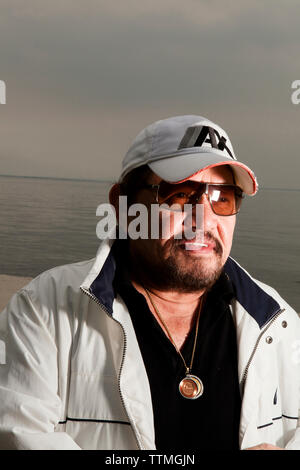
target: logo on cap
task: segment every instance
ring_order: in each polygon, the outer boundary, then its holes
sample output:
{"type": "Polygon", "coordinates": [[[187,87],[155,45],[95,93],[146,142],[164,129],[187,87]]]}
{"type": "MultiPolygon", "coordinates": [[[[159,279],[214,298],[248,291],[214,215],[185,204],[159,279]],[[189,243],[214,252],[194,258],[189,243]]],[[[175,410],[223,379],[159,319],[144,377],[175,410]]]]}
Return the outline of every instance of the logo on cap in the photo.
{"type": "Polygon", "coordinates": [[[232,153],[226,144],[227,139],[223,136],[221,136],[217,130],[209,126],[193,126],[188,128],[183,137],[179,145],[178,150],[183,148],[198,147],[202,147],[204,143],[210,144],[212,148],[218,149],[222,151],[225,150],[229,155],[232,159],[235,159],[232,153]]]}

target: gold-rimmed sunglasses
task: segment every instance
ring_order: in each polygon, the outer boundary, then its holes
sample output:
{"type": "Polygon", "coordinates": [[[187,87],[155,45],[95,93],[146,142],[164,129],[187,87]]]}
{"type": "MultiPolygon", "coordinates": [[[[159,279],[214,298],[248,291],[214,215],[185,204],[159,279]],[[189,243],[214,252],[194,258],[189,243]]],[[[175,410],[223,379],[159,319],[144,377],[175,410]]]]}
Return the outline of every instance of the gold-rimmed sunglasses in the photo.
{"type": "Polygon", "coordinates": [[[156,202],[160,204],[166,204],[170,210],[184,210],[184,204],[190,204],[193,206],[201,202],[202,196],[206,195],[212,209],[215,214],[221,216],[229,216],[237,214],[240,209],[242,200],[244,196],[242,189],[237,185],[222,183],[211,183],[188,181],[182,183],[174,184],[163,181],[159,184],[153,184],[143,185],[144,188],[152,189],[156,191],[156,202]]]}

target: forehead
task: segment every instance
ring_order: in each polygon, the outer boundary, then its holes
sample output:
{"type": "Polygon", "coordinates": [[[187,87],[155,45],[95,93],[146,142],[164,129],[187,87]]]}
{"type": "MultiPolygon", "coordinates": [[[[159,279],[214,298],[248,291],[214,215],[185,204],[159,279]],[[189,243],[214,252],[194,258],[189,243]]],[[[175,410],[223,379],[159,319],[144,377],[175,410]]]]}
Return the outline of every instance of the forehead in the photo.
{"type": "MultiPolygon", "coordinates": [[[[224,183],[233,184],[234,182],[233,173],[229,165],[223,165],[204,170],[193,176],[188,180],[200,182],[215,183],[224,183]]],[[[152,184],[159,184],[162,180],[160,177],[153,173],[150,178],[152,184]]]]}

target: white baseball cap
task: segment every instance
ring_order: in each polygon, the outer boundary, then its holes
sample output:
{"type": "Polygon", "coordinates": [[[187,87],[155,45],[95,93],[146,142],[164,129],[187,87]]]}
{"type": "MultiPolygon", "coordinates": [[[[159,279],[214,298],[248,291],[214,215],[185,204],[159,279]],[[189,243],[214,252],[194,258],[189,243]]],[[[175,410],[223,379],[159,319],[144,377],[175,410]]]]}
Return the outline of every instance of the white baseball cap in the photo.
{"type": "Polygon", "coordinates": [[[132,170],[143,165],[147,164],[153,172],[167,182],[178,183],[193,178],[204,170],[223,165],[230,165],[234,173],[236,183],[247,195],[254,195],[258,189],[256,178],[251,169],[236,159],[230,140],[226,132],[216,124],[204,117],[193,115],[185,115],[172,117],[154,122],[141,131],[134,140],[123,160],[121,179],[132,170]]]}

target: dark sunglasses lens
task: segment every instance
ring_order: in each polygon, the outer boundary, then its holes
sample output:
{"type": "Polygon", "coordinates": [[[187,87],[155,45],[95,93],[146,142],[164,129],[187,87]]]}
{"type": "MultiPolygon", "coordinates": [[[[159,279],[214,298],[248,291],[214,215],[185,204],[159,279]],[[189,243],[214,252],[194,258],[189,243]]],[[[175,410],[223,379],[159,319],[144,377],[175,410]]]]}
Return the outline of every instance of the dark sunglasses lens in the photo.
{"type": "MultiPolygon", "coordinates": [[[[159,204],[167,204],[171,209],[171,206],[175,205],[183,210],[185,204],[190,204],[194,205],[200,202],[203,194],[206,188],[206,183],[201,183],[193,181],[186,181],[185,183],[173,184],[165,182],[160,182],[158,193],[158,200],[159,204]]],[[[242,192],[239,187],[232,185],[226,185],[208,184],[208,195],[213,211],[218,215],[235,215],[239,210],[242,199],[242,192]]]]}
{"type": "Polygon", "coordinates": [[[191,181],[186,182],[177,184],[173,184],[164,182],[160,183],[158,194],[158,202],[168,204],[170,207],[174,204],[179,204],[183,209],[185,204],[194,203],[194,199],[201,196],[205,189],[205,184],[200,183],[191,181]]]}
{"type": "Polygon", "coordinates": [[[214,211],[218,215],[233,215],[239,212],[242,200],[242,192],[239,188],[235,186],[209,185],[208,193],[210,202],[214,211]]]}

